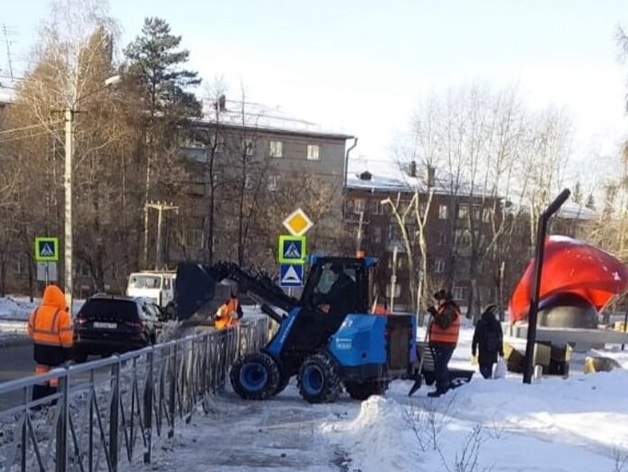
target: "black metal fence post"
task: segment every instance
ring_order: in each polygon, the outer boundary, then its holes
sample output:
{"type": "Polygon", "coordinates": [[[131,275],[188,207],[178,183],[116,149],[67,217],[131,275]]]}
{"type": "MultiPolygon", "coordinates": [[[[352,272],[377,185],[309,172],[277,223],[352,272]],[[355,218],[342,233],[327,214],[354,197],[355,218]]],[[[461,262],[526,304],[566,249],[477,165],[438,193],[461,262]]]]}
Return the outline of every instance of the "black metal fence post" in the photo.
{"type": "Polygon", "coordinates": [[[151,461],[152,447],[152,434],[153,412],[153,398],[154,386],[153,382],[154,360],[154,348],[147,355],[147,372],[143,397],[144,420],[146,439],[146,446],[143,459],[144,463],[148,465],[151,461]]]}
{"type": "Polygon", "coordinates": [[[69,410],[69,380],[68,376],[69,374],[66,370],[66,375],[58,379],[58,391],[61,395],[58,401],[58,408],[60,408],[60,413],[58,419],[56,431],[56,455],[55,468],[56,472],[66,472],[67,468],[67,452],[68,444],[67,440],[68,436],[69,410]]]}
{"type": "Polygon", "coordinates": [[[118,447],[119,419],[120,397],[120,361],[118,358],[118,362],[112,365],[112,385],[110,410],[109,433],[109,449],[112,472],[118,472],[118,447]]]}

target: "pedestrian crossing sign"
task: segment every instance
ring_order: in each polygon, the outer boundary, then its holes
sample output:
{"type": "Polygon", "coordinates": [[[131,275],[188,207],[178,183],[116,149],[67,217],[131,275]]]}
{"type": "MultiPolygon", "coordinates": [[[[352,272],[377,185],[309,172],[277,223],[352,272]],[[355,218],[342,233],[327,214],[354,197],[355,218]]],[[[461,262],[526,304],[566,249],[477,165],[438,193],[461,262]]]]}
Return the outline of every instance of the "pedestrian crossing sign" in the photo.
{"type": "Polygon", "coordinates": [[[280,287],[303,287],[303,278],[304,268],[303,264],[280,264],[280,287]]]}
{"type": "Polygon", "coordinates": [[[35,260],[38,262],[57,262],[59,259],[59,242],[58,238],[54,237],[36,237],[35,240],[35,260]]]}
{"type": "Polygon", "coordinates": [[[278,251],[280,264],[302,264],[306,258],[306,236],[299,236],[283,235],[279,237],[279,246],[278,251]]]}

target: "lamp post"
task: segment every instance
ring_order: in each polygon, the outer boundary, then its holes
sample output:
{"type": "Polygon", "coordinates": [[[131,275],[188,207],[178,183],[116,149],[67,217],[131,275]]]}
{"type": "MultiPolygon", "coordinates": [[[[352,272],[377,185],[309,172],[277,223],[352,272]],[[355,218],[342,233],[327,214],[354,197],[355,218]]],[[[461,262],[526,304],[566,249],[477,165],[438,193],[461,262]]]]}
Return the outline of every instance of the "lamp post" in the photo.
{"type": "Polygon", "coordinates": [[[75,100],[75,102],[67,106],[64,112],[65,120],[65,155],[64,178],[65,205],[64,232],[64,264],[65,294],[66,304],[72,316],[73,286],[73,232],[72,209],[72,174],[74,147],[74,119],[77,111],[76,107],[80,101],[90,96],[100,92],[106,88],[119,83],[121,79],[119,75],[115,75],[106,79],[102,87],[75,100]]]}

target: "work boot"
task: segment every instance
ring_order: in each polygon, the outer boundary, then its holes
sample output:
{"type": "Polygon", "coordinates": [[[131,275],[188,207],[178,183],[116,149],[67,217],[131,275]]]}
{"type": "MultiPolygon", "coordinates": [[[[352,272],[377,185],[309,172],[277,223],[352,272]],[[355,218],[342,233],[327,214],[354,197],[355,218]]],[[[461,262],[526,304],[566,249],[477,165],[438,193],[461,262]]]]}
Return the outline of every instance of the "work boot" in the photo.
{"type": "Polygon", "coordinates": [[[437,389],[437,390],[430,392],[429,392],[427,396],[431,398],[437,398],[446,393],[447,391],[448,390],[437,389]]]}

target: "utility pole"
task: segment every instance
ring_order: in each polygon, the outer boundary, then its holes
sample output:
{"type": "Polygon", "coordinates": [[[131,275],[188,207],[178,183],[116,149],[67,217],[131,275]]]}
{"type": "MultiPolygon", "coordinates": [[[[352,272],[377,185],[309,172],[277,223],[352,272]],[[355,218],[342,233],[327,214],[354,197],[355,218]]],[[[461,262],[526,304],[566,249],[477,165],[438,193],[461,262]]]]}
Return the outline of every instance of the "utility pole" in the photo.
{"type": "Polygon", "coordinates": [[[145,209],[146,213],[150,209],[154,209],[158,211],[158,217],[157,240],[156,249],[155,270],[159,270],[163,266],[162,255],[163,257],[162,240],[163,216],[163,211],[175,211],[177,214],[179,208],[171,203],[169,204],[159,202],[155,203],[150,203],[146,204],[145,209]]]}
{"type": "Polygon", "coordinates": [[[64,180],[65,202],[64,233],[64,262],[65,294],[66,304],[72,317],[73,283],[73,246],[72,241],[73,237],[72,214],[72,177],[73,155],[73,127],[75,111],[72,107],[67,107],[65,111],[65,171],[64,180]]]}
{"type": "Polygon", "coordinates": [[[106,88],[119,83],[121,79],[119,75],[115,75],[106,79],[102,87],[88,94],[76,99],[73,104],[66,106],[64,111],[65,121],[65,151],[64,174],[64,206],[65,210],[64,221],[64,257],[65,299],[71,317],[72,316],[73,288],[73,240],[72,201],[72,185],[73,175],[72,175],[74,151],[74,122],[77,111],[76,107],[80,101],[92,95],[99,93],[106,88]]]}

